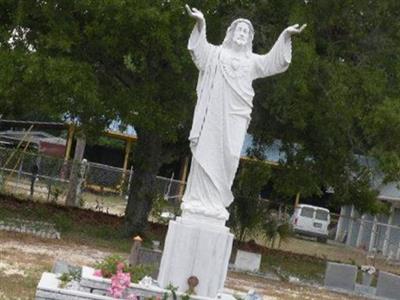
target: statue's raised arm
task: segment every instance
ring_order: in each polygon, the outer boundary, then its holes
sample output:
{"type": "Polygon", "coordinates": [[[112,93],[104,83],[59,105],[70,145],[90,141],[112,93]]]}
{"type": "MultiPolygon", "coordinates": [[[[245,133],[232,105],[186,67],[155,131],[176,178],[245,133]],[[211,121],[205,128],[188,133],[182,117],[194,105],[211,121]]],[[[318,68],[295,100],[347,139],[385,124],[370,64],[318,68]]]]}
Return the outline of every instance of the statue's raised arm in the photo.
{"type": "Polygon", "coordinates": [[[207,40],[206,33],[206,24],[205,19],[203,13],[195,8],[190,8],[187,4],[185,7],[189,16],[196,20],[196,24],[193,29],[188,42],[188,49],[190,52],[193,60],[195,64],[200,71],[204,71],[205,69],[207,60],[210,54],[216,46],[210,44],[207,40]]]}
{"type": "Polygon", "coordinates": [[[268,53],[264,55],[255,55],[255,61],[254,78],[258,78],[271,76],[280,73],[285,72],[289,65],[291,61],[292,55],[292,51],[291,40],[293,35],[299,34],[305,29],[307,25],[305,24],[300,27],[297,23],[284,29],[278,38],[274,45],[268,53]]]}
{"type": "Polygon", "coordinates": [[[286,28],[283,32],[287,38],[291,37],[292,35],[299,34],[306,28],[307,24],[303,24],[300,28],[298,23],[294,25],[290,26],[286,28]]]}
{"type": "Polygon", "coordinates": [[[200,32],[205,24],[205,20],[204,16],[202,12],[195,8],[190,8],[186,3],[185,7],[189,16],[196,20],[198,29],[199,31],[200,32]]]}

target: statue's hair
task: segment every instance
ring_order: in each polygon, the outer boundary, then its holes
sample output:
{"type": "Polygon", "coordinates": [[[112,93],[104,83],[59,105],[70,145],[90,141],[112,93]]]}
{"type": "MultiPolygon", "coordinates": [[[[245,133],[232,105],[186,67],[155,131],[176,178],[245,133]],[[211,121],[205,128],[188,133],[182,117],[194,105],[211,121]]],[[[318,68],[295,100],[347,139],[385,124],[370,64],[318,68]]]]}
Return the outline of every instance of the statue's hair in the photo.
{"type": "Polygon", "coordinates": [[[252,52],[252,48],[254,35],[254,29],[252,23],[247,19],[241,18],[237,18],[239,19],[234,20],[228,28],[222,45],[229,48],[232,47],[233,39],[233,35],[237,25],[240,23],[244,23],[248,25],[249,29],[249,38],[245,46],[246,52],[246,53],[250,53],[252,52]]]}

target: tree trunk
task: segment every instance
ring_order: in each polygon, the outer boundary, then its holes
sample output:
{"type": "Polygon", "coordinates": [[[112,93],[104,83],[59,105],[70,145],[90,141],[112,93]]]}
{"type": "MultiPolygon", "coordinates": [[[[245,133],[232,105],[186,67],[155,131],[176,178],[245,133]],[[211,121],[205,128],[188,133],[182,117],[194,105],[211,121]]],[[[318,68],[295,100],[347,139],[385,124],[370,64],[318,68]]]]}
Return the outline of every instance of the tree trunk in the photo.
{"type": "Polygon", "coordinates": [[[128,203],[125,212],[125,235],[132,237],[136,235],[142,235],[148,223],[148,217],[153,205],[154,200],[157,196],[156,181],[156,176],[161,165],[162,142],[158,134],[142,130],[138,130],[138,139],[135,149],[133,174],[131,187],[129,193],[128,203]]]}
{"type": "Polygon", "coordinates": [[[79,206],[79,196],[77,192],[78,191],[79,177],[80,168],[84,153],[86,144],[86,139],[84,135],[77,137],[77,140],[75,149],[74,158],[72,163],[70,176],[69,181],[68,193],[66,199],[66,206],[72,206],[76,207],[79,206]]]}

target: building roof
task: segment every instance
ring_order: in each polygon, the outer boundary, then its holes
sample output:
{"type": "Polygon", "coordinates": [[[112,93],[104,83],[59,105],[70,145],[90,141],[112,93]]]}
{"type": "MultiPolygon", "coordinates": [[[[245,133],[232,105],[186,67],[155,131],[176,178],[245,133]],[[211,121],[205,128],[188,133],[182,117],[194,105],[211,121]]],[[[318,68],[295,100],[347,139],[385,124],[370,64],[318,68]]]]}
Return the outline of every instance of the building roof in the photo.
{"type": "MultiPolygon", "coordinates": [[[[360,164],[369,168],[373,172],[373,177],[371,183],[371,187],[375,189],[379,192],[378,199],[392,201],[400,201],[400,183],[394,182],[384,183],[384,173],[380,171],[378,166],[378,162],[375,158],[367,156],[359,155],[354,155],[360,164]]],[[[286,162],[286,157],[285,153],[280,150],[281,146],[281,141],[275,140],[273,144],[265,149],[264,154],[265,160],[268,162],[276,165],[280,162],[286,162]]],[[[253,142],[253,138],[251,135],[247,134],[242,148],[241,155],[242,158],[247,158],[250,149],[251,149],[253,142]]],[[[334,193],[333,189],[329,189],[333,191],[334,193]]]]}
{"type": "Polygon", "coordinates": [[[41,128],[42,129],[64,129],[68,128],[69,124],[68,123],[58,122],[50,122],[34,121],[30,121],[12,120],[0,119],[0,124],[5,124],[9,125],[13,127],[28,127],[32,125],[33,125],[35,129],[41,128]]]}
{"type": "Polygon", "coordinates": [[[18,142],[22,140],[28,142],[28,141],[33,144],[39,145],[40,141],[44,139],[50,139],[55,137],[52,135],[42,131],[29,131],[31,132],[24,131],[20,131],[9,130],[5,131],[1,131],[0,134],[0,140],[3,142],[7,143],[18,142]]]}
{"type": "Polygon", "coordinates": [[[385,174],[379,169],[379,165],[377,160],[373,157],[360,155],[356,155],[356,158],[360,164],[367,167],[371,170],[372,174],[371,187],[375,189],[379,192],[378,199],[392,201],[400,201],[400,189],[399,185],[400,183],[396,182],[385,182],[384,180],[385,174]]]}

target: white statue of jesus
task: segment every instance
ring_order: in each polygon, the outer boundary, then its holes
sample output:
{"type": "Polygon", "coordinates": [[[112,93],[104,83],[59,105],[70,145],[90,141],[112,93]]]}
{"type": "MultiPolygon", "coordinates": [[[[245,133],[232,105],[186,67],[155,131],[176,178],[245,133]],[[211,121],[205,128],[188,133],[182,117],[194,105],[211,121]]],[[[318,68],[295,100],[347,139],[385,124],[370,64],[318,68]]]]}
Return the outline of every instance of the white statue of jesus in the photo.
{"type": "Polygon", "coordinates": [[[191,168],[182,204],[183,216],[202,217],[226,221],[230,215],[226,209],[233,200],[231,188],[239,162],[241,150],[250,120],[253,103],[254,91],[252,87],[252,81],[258,78],[271,76],[286,71],[291,61],[291,35],[300,33],[306,25],[299,28],[299,25],[290,26],[283,31],[269,53],[265,55],[260,55],[252,53],[252,43],[254,35],[254,30],[250,21],[245,19],[237,19],[229,27],[222,45],[217,46],[209,43],[206,37],[206,23],[203,14],[198,10],[185,5],[187,12],[197,23],[191,34],[188,44],[188,48],[195,64],[199,70],[199,75],[197,87],[197,99],[192,127],[189,138],[192,154],[191,168]]]}

